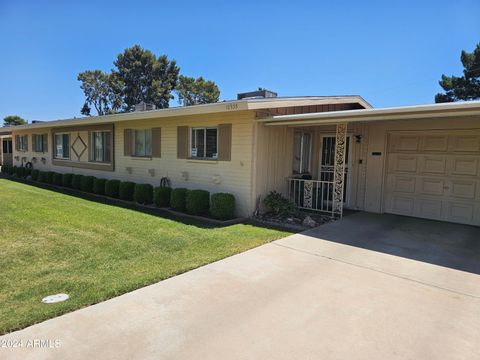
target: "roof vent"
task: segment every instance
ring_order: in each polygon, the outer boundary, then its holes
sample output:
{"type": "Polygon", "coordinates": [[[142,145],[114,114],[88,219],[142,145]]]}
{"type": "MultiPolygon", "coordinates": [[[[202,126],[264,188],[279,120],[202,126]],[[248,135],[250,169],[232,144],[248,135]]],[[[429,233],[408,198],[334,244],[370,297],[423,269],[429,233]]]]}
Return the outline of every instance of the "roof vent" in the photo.
{"type": "Polygon", "coordinates": [[[142,101],[142,102],[139,103],[135,105],[135,110],[133,111],[144,111],[155,110],[156,108],[156,106],[155,105],[150,103],[146,103],[142,101]]]}
{"type": "Polygon", "coordinates": [[[260,98],[271,98],[276,97],[279,95],[277,93],[263,88],[258,88],[258,90],[256,91],[251,92],[239,93],[237,95],[237,100],[245,99],[260,98]]]}

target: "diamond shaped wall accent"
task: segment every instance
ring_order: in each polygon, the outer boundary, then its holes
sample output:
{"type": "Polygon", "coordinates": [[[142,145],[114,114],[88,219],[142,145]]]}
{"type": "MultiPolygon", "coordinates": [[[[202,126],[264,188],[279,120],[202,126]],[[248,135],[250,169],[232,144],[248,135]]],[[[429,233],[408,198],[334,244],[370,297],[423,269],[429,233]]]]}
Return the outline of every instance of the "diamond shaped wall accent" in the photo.
{"type": "Polygon", "coordinates": [[[87,146],[78,133],[77,136],[71,146],[72,150],[77,157],[79,162],[84,152],[87,150],[87,146]]]}

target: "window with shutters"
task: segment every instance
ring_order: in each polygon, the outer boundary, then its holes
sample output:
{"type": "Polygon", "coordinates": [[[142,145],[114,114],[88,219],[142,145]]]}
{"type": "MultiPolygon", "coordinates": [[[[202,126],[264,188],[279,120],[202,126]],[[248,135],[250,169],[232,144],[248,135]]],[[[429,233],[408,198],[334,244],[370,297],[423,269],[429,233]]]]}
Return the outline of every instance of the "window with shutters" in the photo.
{"type": "Polygon", "coordinates": [[[17,135],[16,138],[16,150],[25,152],[28,151],[28,135],[17,135]]]}
{"type": "Polygon", "coordinates": [[[152,129],[144,129],[140,130],[133,130],[133,156],[142,157],[152,157],[152,129]]]}
{"type": "Polygon", "coordinates": [[[218,130],[215,126],[215,128],[191,128],[190,145],[190,154],[191,158],[198,159],[217,159],[218,155],[217,151],[218,145],[218,130]]]}
{"type": "Polygon", "coordinates": [[[32,137],[33,147],[33,151],[35,152],[39,152],[44,153],[42,152],[47,152],[47,150],[45,147],[47,134],[33,134],[32,137]]]}
{"type": "Polygon", "coordinates": [[[91,135],[90,142],[91,146],[90,147],[90,161],[94,162],[98,162],[109,163],[111,160],[111,131],[92,131],[90,137],[91,135]]]}
{"type": "Polygon", "coordinates": [[[68,133],[56,133],[54,136],[54,158],[57,159],[69,159],[70,157],[70,134],[68,133]]]}

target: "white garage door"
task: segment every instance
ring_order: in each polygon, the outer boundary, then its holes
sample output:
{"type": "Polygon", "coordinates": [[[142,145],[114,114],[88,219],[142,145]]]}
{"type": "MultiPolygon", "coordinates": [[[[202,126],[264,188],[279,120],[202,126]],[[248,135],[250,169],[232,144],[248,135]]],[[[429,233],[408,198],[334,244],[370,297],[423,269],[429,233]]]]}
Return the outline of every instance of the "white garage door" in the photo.
{"type": "Polygon", "coordinates": [[[441,131],[437,130],[417,132],[389,132],[388,144],[387,169],[385,193],[385,212],[467,224],[480,225],[480,129],[464,131],[441,131]]]}

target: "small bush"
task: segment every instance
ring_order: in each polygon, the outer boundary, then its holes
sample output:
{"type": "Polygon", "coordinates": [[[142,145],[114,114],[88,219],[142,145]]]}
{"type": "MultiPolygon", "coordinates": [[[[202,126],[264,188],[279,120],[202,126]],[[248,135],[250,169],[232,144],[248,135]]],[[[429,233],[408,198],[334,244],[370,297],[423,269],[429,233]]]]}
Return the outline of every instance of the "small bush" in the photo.
{"type": "Polygon", "coordinates": [[[39,170],[35,169],[33,169],[31,173],[32,180],[37,181],[39,176],[39,170]]]}
{"type": "Polygon", "coordinates": [[[53,175],[52,182],[54,185],[62,186],[63,184],[63,175],[60,173],[56,173],[56,171],[53,175]]]}
{"type": "Polygon", "coordinates": [[[62,176],[62,185],[66,187],[72,187],[72,184],[73,174],[69,173],[64,173],[62,176]]]}
{"type": "Polygon", "coordinates": [[[45,182],[49,184],[52,184],[53,182],[53,177],[54,173],[53,171],[49,171],[47,172],[46,173],[45,182]]]}
{"type": "Polygon", "coordinates": [[[16,175],[17,173],[17,168],[18,168],[17,166],[13,166],[11,170],[10,175],[16,175]]]}
{"type": "Polygon", "coordinates": [[[170,201],[172,189],[171,187],[156,187],[154,190],[154,202],[156,206],[161,207],[169,207],[170,205],[170,201]]]}
{"type": "Polygon", "coordinates": [[[211,216],[217,219],[224,220],[233,219],[235,215],[235,198],[233,194],[227,193],[216,193],[211,196],[210,205],[210,212],[211,216]]]}
{"type": "Polygon", "coordinates": [[[46,180],[45,181],[46,176],[46,172],[42,171],[40,171],[39,170],[38,175],[37,181],[41,182],[45,182],[46,180]]]}
{"type": "Polygon", "coordinates": [[[11,175],[12,167],[9,165],[3,165],[2,164],[1,169],[2,174],[7,175],[11,175]]]}
{"type": "Polygon", "coordinates": [[[119,191],[119,195],[120,199],[130,201],[132,201],[134,193],[135,183],[126,181],[125,182],[121,181],[120,184],[119,191]]]}
{"type": "Polygon", "coordinates": [[[93,193],[103,195],[105,194],[105,189],[106,179],[101,179],[95,178],[93,182],[93,193]]]}
{"type": "Polygon", "coordinates": [[[81,184],[83,180],[84,176],[79,174],[73,174],[72,181],[72,187],[73,189],[80,190],[81,188],[81,184]]]}
{"type": "Polygon", "coordinates": [[[149,184],[136,184],[134,188],[134,201],[140,204],[151,204],[153,200],[153,186],[149,184]]]}
{"type": "Polygon", "coordinates": [[[15,171],[15,175],[20,178],[24,177],[25,175],[25,168],[23,167],[16,167],[15,171]]]}
{"type": "Polygon", "coordinates": [[[295,205],[291,201],[287,199],[281,194],[275,191],[271,191],[264,199],[264,204],[273,215],[280,218],[285,218],[290,215],[295,211],[295,205]]]}
{"type": "Polygon", "coordinates": [[[93,184],[95,177],[93,176],[84,176],[81,180],[80,186],[80,190],[91,193],[93,192],[93,184]]]}
{"type": "Polygon", "coordinates": [[[24,176],[27,177],[31,176],[32,170],[32,168],[25,168],[25,172],[24,176]]]}
{"type": "Polygon", "coordinates": [[[170,204],[173,209],[180,211],[185,211],[186,209],[186,198],[188,190],[185,188],[177,188],[172,190],[171,195],[170,204]]]}
{"type": "Polygon", "coordinates": [[[187,192],[186,201],[186,209],[189,214],[198,215],[204,215],[208,214],[209,209],[209,205],[210,193],[205,190],[191,190],[187,192]]]}
{"type": "Polygon", "coordinates": [[[105,184],[105,195],[106,195],[113,198],[119,198],[119,193],[120,181],[118,180],[107,180],[105,184]]]}

